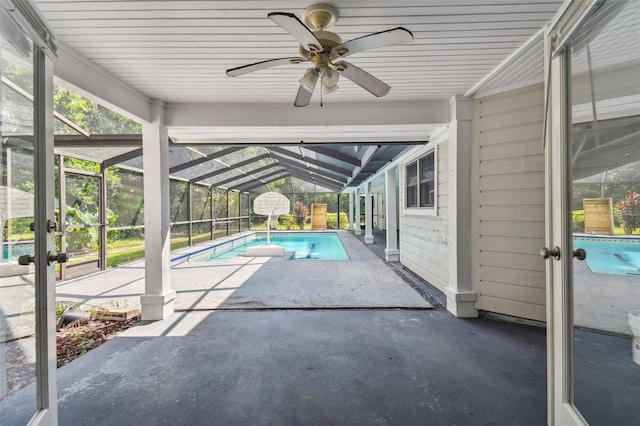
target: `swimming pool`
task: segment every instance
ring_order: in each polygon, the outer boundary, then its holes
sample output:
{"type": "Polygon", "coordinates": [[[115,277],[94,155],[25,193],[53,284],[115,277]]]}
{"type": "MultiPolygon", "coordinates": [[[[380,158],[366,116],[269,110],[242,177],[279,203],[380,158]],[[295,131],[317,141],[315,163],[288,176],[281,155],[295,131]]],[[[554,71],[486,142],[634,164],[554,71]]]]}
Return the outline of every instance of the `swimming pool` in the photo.
{"type": "MultiPolygon", "coordinates": [[[[301,233],[296,232],[291,234],[279,233],[271,233],[271,244],[276,244],[282,246],[286,252],[293,252],[290,260],[349,260],[349,257],[338,235],[333,232],[325,232],[319,233],[315,232],[301,233]]],[[[199,261],[220,261],[233,258],[243,254],[249,246],[267,245],[266,233],[259,233],[254,238],[248,239],[240,245],[232,245],[226,249],[223,247],[193,259],[199,261]]]]}
{"type": "Polygon", "coordinates": [[[574,249],[578,248],[582,248],[586,250],[587,254],[586,262],[592,272],[597,273],[621,275],[635,275],[640,276],[640,239],[636,238],[585,237],[573,237],[574,249]]]}
{"type": "Polygon", "coordinates": [[[3,246],[2,257],[1,262],[16,261],[19,256],[26,254],[33,255],[34,251],[34,245],[33,241],[26,241],[22,242],[4,242],[3,246]]]}

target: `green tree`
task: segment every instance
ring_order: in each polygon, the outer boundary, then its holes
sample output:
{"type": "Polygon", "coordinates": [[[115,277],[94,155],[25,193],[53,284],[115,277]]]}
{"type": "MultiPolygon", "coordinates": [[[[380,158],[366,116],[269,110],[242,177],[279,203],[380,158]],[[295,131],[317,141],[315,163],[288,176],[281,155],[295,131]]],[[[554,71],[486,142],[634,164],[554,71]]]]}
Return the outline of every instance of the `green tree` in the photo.
{"type": "MultiPolygon", "coordinates": [[[[54,110],[75,123],[84,130],[92,134],[140,134],[142,130],[140,124],[124,116],[87,99],[60,86],[56,86],[53,97],[54,99],[54,110]]],[[[66,129],[58,123],[56,130],[62,133],[72,133],[71,129],[66,129]]]]}
{"type": "Polygon", "coordinates": [[[175,180],[170,180],[170,217],[172,222],[180,222],[189,220],[188,213],[188,182],[175,180]]]}
{"type": "Polygon", "coordinates": [[[228,202],[227,191],[223,189],[218,188],[213,190],[212,199],[213,205],[214,217],[223,218],[227,218],[228,202]]]}

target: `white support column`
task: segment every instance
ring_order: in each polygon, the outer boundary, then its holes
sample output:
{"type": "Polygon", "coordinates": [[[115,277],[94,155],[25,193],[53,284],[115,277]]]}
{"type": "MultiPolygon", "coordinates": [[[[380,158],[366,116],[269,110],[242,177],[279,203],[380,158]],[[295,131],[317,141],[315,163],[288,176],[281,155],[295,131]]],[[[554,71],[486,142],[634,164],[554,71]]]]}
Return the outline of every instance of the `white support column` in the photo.
{"type": "Polygon", "coordinates": [[[373,244],[374,238],[372,232],[373,217],[372,200],[372,195],[370,191],[370,185],[368,182],[365,186],[365,236],[364,238],[365,244],[373,244]]]}
{"type": "Polygon", "coordinates": [[[355,207],[354,233],[356,235],[361,235],[361,227],[360,214],[361,216],[360,207],[360,189],[356,188],[354,195],[355,201],[354,199],[355,207]]]}
{"type": "Polygon", "coordinates": [[[385,170],[385,190],[386,240],[385,258],[389,262],[399,261],[398,237],[397,232],[397,211],[396,188],[396,167],[385,170]]]}
{"type": "Polygon", "coordinates": [[[451,114],[448,163],[449,188],[449,214],[448,218],[449,228],[449,279],[448,284],[444,289],[447,299],[447,309],[458,317],[477,317],[478,313],[474,306],[477,296],[471,287],[471,189],[471,164],[473,100],[460,97],[455,97],[450,100],[451,114]]]}
{"type": "Polygon", "coordinates": [[[354,220],[353,216],[354,206],[354,193],[349,191],[348,196],[349,196],[348,201],[348,211],[349,229],[353,229],[354,220]]]}
{"type": "Polygon", "coordinates": [[[154,100],[152,106],[152,122],[143,124],[143,162],[144,184],[145,252],[145,294],[141,297],[142,313],[142,320],[158,320],[166,318],[174,312],[175,291],[171,289],[170,276],[170,233],[169,200],[168,134],[164,122],[164,103],[159,100],[154,100]]]}

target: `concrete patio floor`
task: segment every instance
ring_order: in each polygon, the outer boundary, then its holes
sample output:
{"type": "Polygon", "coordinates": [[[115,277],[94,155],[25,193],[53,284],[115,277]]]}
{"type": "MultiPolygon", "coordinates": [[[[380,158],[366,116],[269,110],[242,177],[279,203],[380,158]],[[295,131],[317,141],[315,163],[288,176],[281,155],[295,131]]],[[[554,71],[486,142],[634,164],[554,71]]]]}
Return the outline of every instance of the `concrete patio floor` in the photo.
{"type": "MultiPolygon", "coordinates": [[[[179,311],[163,321],[142,323],[58,370],[60,425],[93,424],[250,425],[539,425],[546,424],[546,342],[545,329],[483,319],[458,319],[438,305],[438,295],[418,283],[407,284],[408,277],[397,286],[418,295],[417,289],[434,304],[434,309],[415,307],[308,307],[247,309],[240,303],[229,304],[229,309],[179,311]]],[[[579,406],[592,424],[638,425],[637,396],[640,389],[640,369],[627,357],[616,357],[629,349],[629,339],[580,331],[578,344],[583,346],[576,364],[580,371],[592,371],[577,378],[579,406]]],[[[33,385],[0,402],[0,425],[25,424],[29,410],[33,385]]],[[[361,268],[392,268],[378,258],[367,257],[380,247],[366,246],[349,236],[362,256],[361,268]]],[[[314,286],[333,279],[335,269],[324,267],[314,286]]],[[[264,291],[255,291],[250,300],[270,300],[264,291]]],[[[134,275],[122,288],[139,279],[134,275]]]]}
{"type": "MultiPolygon", "coordinates": [[[[545,338],[543,330],[481,320],[457,320],[446,311],[394,310],[324,310],[226,311],[177,313],[167,320],[137,326],[58,370],[60,424],[220,425],[340,425],[508,424],[513,425],[540,425],[545,423],[545,338]]],[[[10,407],[2,407],[5,420],[19,413],[24,402],[16,394],[10,407]]]]}

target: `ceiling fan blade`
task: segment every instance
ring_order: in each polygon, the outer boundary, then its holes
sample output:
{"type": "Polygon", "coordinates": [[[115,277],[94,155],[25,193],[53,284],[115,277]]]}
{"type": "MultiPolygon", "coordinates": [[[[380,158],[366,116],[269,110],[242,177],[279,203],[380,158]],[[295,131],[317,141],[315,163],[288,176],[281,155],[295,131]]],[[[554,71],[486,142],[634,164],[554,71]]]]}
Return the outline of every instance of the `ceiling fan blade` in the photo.
{"type": "Polygon", "coordinates": [[[413,40],[413,36],[411,32],[401,26],[393,29],[371,34],[348,41],[336,46],[332,50],[332,52],[339,57],[344,57],[363,51],[376,48],[410,42],[413,40]]]}
{"type": "Polygon", "coordinates": [[[298,107],[302,107],[307,106],[310,102],[312,96],[312,92],[307,91],[304,87],[300,86],[295,100],[294,102],[294,106],[298,107]]]}
{"type": "Polygon", "coordinates": [[[302,107],[308,105],[311,99],[313,93],[317,84],[319,77],[318,71],[313,68],[308,69],[300,80],[300,86],[296,98],[294,102],[294,106],[298,107],[302,107]]]}
{"type": "Polygon", "coordinates": [[[384,97],[390,90],[390,86],[381,81],[365,71],[345,61],[341,61],[336,63],[335,63],[340,74],[357,84],[377,97],[384,97]]]}
{"type": "Polygon", "coordinates": [[[234,77],[256,71],[280,65],[295,64],[307,61],[302,57],[289,57],[287,58],[281,58],[268,60],[250,64],[226,70],[226,74],[229,76],[234,77]]]}
{"type": "Polygon", "coordinates": [[[268,17],[296,38],[305,49],[312,52],[323,52],[323,47],[311,30],[294,14],[282,12],[270,12],[268,17]]]}

